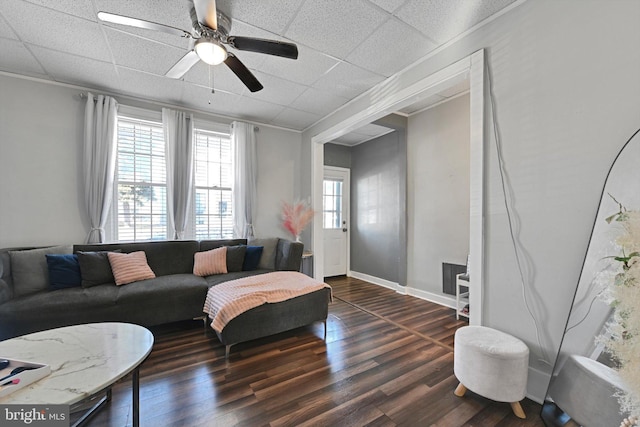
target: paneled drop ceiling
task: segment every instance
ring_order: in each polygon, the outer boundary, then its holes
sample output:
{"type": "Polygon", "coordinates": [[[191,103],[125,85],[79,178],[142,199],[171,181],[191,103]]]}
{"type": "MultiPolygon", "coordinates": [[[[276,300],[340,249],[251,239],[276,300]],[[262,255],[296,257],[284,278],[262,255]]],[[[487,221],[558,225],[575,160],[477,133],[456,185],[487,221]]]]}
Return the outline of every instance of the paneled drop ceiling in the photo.
{"type": "MultiPolygon", "coordinates": [[[[98,91],[135,97],[296,130],[303,130],[388,77],[400,71],[443,44],[511,4],[512,0],[217,0],[218,8],[232,18],[231,34],[288,41],[298,44],[299,58],[295,60],[230,49],[251,70],[264,86],[262,91],[251,94],[225,65],[209,67],[200,62],[178,81],[163,76],[190,48],[189,40],[172,35],[101,22],[97,18],[97,11],[106,11],[191,30],[190,0],[1,0],[0,7],[0,71],[86,87],[98,91]]],[[[439,93],[439,98],[424,101],[436,103],[452,95],[439,93]]],[[[407,114],[426,108],[426,104],[403,112],[407,114]]],[[[370,139],[373,129],[358,130],[370,139]]]]}

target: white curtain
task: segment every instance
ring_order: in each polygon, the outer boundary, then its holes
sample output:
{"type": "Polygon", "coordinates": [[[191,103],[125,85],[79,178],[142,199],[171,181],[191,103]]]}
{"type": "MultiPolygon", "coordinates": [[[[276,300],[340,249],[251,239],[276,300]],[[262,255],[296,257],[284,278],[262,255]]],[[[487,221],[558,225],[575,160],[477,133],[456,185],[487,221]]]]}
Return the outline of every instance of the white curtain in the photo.
{"type": "Polygon", "coordinates": [[[87,100],[85,110],[84,145],[84,157],[83,166],[85,207],[90,223],[91,228],[87,237],[87,243],[101,243],[104,239],[104,228],[113,196],[113,184],[115,172],[117,112],[118,103],[111,97],[100,95],[96,97],[91,93],[87,93],[87,100]]]}
{"type": "Polygon", "coordinates": [[[184,238],[193,188],[193,114],[162,108],[162,118],[166,147],[167,177],[167,191],[168,221],[174,232],[174,239],[180,239],[184,238]]]}
{"type": "Polygon", "coordinates": [[[257,143],[254,125],[246,123],[234,121],[231,126],[231,139],[234,152],[234,171],[233,204],[234,232],[237,237],[250,239],[255,236],[254,224],[257,199],[257,143]]]}

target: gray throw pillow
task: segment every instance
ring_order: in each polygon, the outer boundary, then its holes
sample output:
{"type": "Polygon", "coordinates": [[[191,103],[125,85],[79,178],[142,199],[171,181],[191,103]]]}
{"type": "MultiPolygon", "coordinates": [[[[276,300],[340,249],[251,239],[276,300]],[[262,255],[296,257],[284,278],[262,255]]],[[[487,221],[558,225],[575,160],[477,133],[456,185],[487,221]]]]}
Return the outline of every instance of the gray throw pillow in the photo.
{"type": "Polygon", "coordinates": [[[38,249],[13,251],[9,251],[9,255],[11,260],[11,275],[13,280],[14,294],[16,297],[33,293],[45,290],[49,287],[49,276],[48,267],[45,254],[72,254],[72,245],[64,245],[38,249]]]}
{"type": "Polygon", "coordinates": [[[263,246],[263,250],[261,258],[257,268],[264,269],[275,270],[275,265],[276,251],[279,238],[259,238],[257,239],[253,239],[248,243],[252,246],[263,246]]]}
{"type": "Polygon", "coordinates": [[[228,272],[237,272],[242,271],[242,269],[246,251],[246,246],[227,246],[226,263],[228,272]]]}
{"type": "MultiPolygon", "coordinates": [[[[77,254],[80,267],[82,281],[81,282],[82,287],[86,288],[108,283],[115,283],[115,281],[110,263],[108,259],[108,251],[85,252],[79,251],[77,254]]],[[[120,249],[111,251],[121,253],[120,249]]]]}

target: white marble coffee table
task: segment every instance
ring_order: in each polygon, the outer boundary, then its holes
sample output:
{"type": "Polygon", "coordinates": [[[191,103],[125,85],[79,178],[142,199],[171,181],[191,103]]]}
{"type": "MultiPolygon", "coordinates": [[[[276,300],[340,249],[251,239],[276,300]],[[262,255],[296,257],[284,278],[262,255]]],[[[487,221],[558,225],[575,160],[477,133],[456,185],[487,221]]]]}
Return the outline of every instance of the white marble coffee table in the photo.
{"type": "MultiPolygon", "coordinates": [[[[106,393],[102,400],[90,410],[91,414],[111,399],[111,386],[133,370],[133,426],[139,425],[139,367],[151,351],[154,341],[153,335],[145,328],[137,325],[125,323],[94,323],[53,329],[22,336],[0,342],[0,357],[46,364],[51,367],[51,374],[28,386],[0,399],[0,404],[62,404],[73,405],[86,400],[102,392],[106,393]]],[[[87,415],[78,420],[80,424],[89,419],[87,415]]]]}

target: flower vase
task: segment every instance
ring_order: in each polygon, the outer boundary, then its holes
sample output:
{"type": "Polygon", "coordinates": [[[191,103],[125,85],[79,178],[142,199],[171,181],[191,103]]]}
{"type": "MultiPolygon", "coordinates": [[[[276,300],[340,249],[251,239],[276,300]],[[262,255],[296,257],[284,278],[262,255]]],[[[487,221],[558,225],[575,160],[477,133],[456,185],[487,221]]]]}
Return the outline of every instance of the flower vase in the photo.
{"type": "Polygon", "coordinates": [[[301,243],[300,237],[299,233],[298,235],[295,235],[295,242],[301,243]]]}

